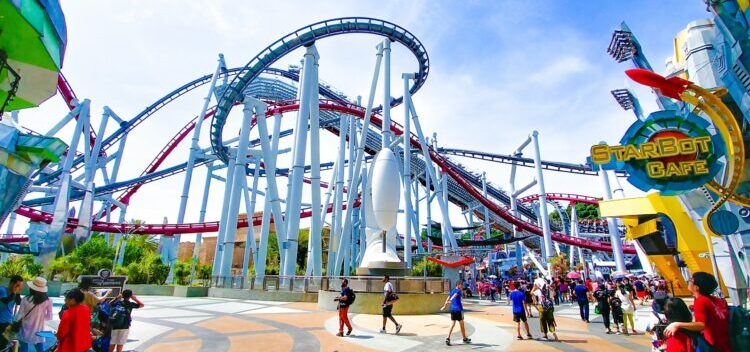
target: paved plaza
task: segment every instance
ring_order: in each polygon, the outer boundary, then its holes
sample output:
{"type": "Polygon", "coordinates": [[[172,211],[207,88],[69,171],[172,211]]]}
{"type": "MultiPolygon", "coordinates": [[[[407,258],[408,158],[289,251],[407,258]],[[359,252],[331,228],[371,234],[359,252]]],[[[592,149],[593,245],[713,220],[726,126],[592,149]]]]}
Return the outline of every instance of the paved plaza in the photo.
{"type": "MultiPolygon", "coordinates": [[[[642,333],[634,336],[606,335],[600,317],[593,318],[591,324],[585,324],[579,318],[577,305],[563,304],[556,308],[559,342],[541,340],[537,313],[529,321],[535,340],[515,341],[515,329],[509,307],[504,302],[493,303],[468,299],[465,304],[467,329],[473,341],[471,345],[462,345],[459,331],[453,334],[453,346],[449,347],[443,343],[451,320],[448,313],[418,316],[398,316],[398,305],[394,310],[397,320],[405,326],[399,335],[394,335],[393,325],[389,325],[387,334],[378,333],[382,317],[373,315],[350,314],[355,331],[352,336],[341,338],[334,336],[338,328],[337,312],[318,310],[316,303],[295,303],[209,298],[189,298],[142,296],[146,308],[134,311],[134,323],[126,350],[148,352],[233,351],[401,351],[467,351],[471,350],[490,351],[649,351],[650,338],[642,333]]],[[[642,332],[650,313],[644,306],[637,314],[636,324],[642,332]]],[[[60,300],[55,299],[55,311],[59,310],[60,300]]]]}

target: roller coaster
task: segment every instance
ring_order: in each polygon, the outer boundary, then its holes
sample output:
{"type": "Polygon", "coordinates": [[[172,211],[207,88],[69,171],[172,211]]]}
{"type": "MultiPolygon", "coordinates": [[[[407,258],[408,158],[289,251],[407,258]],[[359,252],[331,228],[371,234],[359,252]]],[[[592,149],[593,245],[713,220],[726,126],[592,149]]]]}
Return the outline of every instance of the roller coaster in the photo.
{"type": "MultiPolygon", "coordinates": [[[[541,170],[595,176],[603,172],[588,165],[539,160],[518,154],[506,155],[443,147],[423,133],[412,97],[426,84],[431,64],[425,47],[414,34],[395,24],[374,18],[346,17],[317,22],[289,33],[262,50],[243,67],[227,68],[222,55],[213,74],[203,75],[169,92],[130,119],[123,119],[106,106],[100,127],[95,133],[89,114],[89,101],[78,99],[67,79],[60,74],[57,88],[71,112],[45,135],[53,136],[68,123],[77,127],[62,161],[45,167],[30,183],[8,224],[12,234],[16,214],[32,221],[25,237],[14,235],[0,240],[12,244],[27,239],[30,251],[45,257],[58,248],[61,233],[72,233],[87,239],[92,231],[114,235],[113,245],[126,246],[121,234],[161,235],[161,254],[166,263],[174,264],[181,234],[197,234],[194,259],[199,250],[203,233],[218,233],[217,248],[214,263],[214,276],[230,276],[237,229],[247,228],[247,257],[251,252],[258,275],[263,275],[270,226],[274,225],[280,240],[282,275],[293,276],[300,219],[310,218],[311,232],[306,275],[322,275],[323,225],[330,222],[327,275],[346,274],[361,261],[367,241],[365,227],[373,223],[364,206],[373,196],[367,188],[372,166],[369,162],[381,149],[388,148],[399,158],[406,229],[395,237],[399,243],[416,243],[417,254],[430,250],[420,239],[420,203],[427,212],[427,223],[432,223],[431,202],[439,203],[443,252],[448,253],[459,251],[448,215],[451,204],[483,220],[485,240],[490,227],[520,237],[546,237],[557,243],[594,252],[613,252],[613,242],[620,246],[620,232],[612,233],[605,220],[595,225],[570,218],[559,202],[597,204],[601,198],[572,194],[544,193],[522,196],[522,192],[507,192],[450,158],[465,157],[541,170]],[[376,63],[369,96],[364,106],[351,102],[348,97],[318,80],[316,42],[330,37],[362,33],[384,38],[377,46],[376,63]],[[149,118],[158,118],[160,110],[198,88],[207,89],[203,109],[168,140],[137,178],[117,180],[129,134],[149,118]],[[142,185],[185,174],[177,223],[137,224],[125,222],[125,213],[142,185]],[[417,70],[403,74],[403,95],[397,99],[390,96],[390,53],[393,42],[401,45],[416,58],[417,70]],[[199,222],[184,222],[193,168],[208,168],[199,222]],[[225,182],[221,220],[205,221],[207,199],[212,179],[225,182]],[[340,144],[336,160],[320,161],[320,129],[336,135],[340,144]],[[225,127],[233,107],[243,106],[240,137],[226,138],[225,127]],[[165,160],[192,134],[192,145],[186,162],[164,167],[165,160]],[[302,68],[278,69],[271,65],[300,48],[305,51],[302,68]],[[294,136],[290,168],[277,167],[277,154],[288,152],[280,148],[280,140],[294,136]],[[546,216],[540,216],[540,203],[551,203],[563,221],[550,227],[546,216]],[[203,121],[210,121],[210,148],[202,150],[198,147],[203,121]],[[373,106],[382,62],[385,96],[380,106],[373,106]],[[391,120],[390,108],[401,105],[406,110],[403,124],[391,120]],[[280,130],[281,120],[296,112],[295,129],[280,130]],[[303,184],[308,184],[312,204],[302,204],[303,184]],[[286,198],[281,200],[278,181],[287,178],[286,198]],[[118,123],[115,132],[104,136],[109,118],[118,123]],[[72,202],[80,202],[78,217],[68,216],[72,202]],[[321,182],[321,171],[331,170],[330,182],[321,182]],[[104,185],[93,187],[93,179],[100,172],[104,185]],[[246,219],[239,216],[242,199],[246,214],[257,214],[246,219]],[[609,241],[578,235],[588,231],[609,241]],[[258,189],[260,178],[265,179],[266,189],[258,189]],[[119,211],[119,221],[111,221],[111,215],[119,211]],[[261,226],[261,234],[254,234],[253,226],[261,226]],[[262,212],[256,213],[256,203],[261,203],[262,212]],[[304,164],[309,153],[311,165],[304,164]],[[226,168],[224,177],[217,173],[226,168]],[[250,139],[251,130],[258,136],[250,139]]],[[[532,251],[544,245],[544,241],[528,239],[517,247],[532,251]]],[[[636,255],[634,245],[622,244],[622,253],[636,255]]],[[[411,266],[412,251],[404,250],[404,260],[411,266]]]]}

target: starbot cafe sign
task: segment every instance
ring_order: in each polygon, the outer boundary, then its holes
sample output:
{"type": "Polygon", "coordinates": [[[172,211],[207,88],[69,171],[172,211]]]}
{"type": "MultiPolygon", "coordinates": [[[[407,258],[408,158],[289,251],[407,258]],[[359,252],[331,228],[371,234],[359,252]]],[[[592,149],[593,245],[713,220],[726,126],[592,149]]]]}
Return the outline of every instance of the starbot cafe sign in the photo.
{"type": "Polygon", "coordinates": [[[711,149],[711,138],[706,136],[700,137],[679,139],[672,136],[657,138],[652,142],[646,142],[639,145],[634,144],[610,146],[605,144],[591,146],[591,157],[593,162],[597,164],[608,164],[613,158],[618,162],[628,162],[638,160],[645,161],[647,174],[652,179],[668,178],[677,176],[682,177],[694,175],[705,175],[709,173],[707,160],[695,159],[696,153],[709,153],[711,149]]]}
{"type": "Polygon", "coordinates": [[[628,129],[618,145],[599,144],[591,147],[589,161],[594,169],[621,170],[628,172],[628,181],[642,191],[657,190],[666,194],[683,192],[702,186],[713,178],[723,166],[719,160],[724,153],[720,137],[708,131],[709,122],[694,114],[683,114],[670,110],[654,112],[643,120],[639,120],[628,129]]]}

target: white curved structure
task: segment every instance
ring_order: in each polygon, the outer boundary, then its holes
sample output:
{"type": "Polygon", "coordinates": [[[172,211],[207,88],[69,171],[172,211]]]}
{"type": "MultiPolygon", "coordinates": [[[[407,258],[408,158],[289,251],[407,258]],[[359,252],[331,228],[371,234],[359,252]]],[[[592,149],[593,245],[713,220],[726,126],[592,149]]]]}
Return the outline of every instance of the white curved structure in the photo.
{"type": "Polygon", "coordinates": [[[399,163],[396,157],[390,149],[385,148],[378,152],[372,165],[371,180],[372,197],[371,200],[374,217],[375,222],[380,229],[389,229],[396,225],[398,211],[400,200],[400,190],[399,163]]]}
{"type": "Polygon", "coordinates": [[[397,242],[396,238],[397,234],[396,223],[400,198],[400,183],[397,159],[390,149],[384,148],[376,156],[369,173],[367,188],[367,200],[364,205],[366,224],[365,232],[366,238],[366,248],[357,274],[382,274],[389,270],[404,270],[404,264],[398,256],[396,249],[397,242]]]}

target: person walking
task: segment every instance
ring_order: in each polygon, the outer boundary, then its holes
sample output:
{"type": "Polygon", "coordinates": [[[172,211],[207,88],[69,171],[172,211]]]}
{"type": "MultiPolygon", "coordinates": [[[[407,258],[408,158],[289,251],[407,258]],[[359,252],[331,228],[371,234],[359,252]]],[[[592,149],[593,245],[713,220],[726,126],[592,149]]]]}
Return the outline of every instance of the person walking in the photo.
{"type": "Polygon", "coordinates": [[[610,325],[610,317],[611,307],[609,303],[610,292],[609,291],[604,283],[600,283],[594,293],[594,297],[597,302],[597,307],[602,318],[604,325],[607,330],[606,333],[611,335],[612,331],[610,325]]]}
{"type": "Polygon", "coordinates": [[[58,341],[57,352],[83,352],[88,351],[92,347],[92,343],[90,327],[90,320],[91,314],[88,306],[81,303],[84,301],[84,293],[77,288],[66,292],[65,301],[65,305],[67,309],[63,311],[56,335],[58,341]]]}
{"type": "Polygon", "coordinates": [[[578,284],[573,289],[576,301],[579,307],[579,312],[582,320],[589,324],[589,298],[590,292],[584,284],[582,280],[578,280],[578,284]]]}
{"type": "Polygon", "coordinates": [[[620,284],[618,288],[615,293],[617,297],[621,302],[621,306],[623,317],[623,334],[628,335],[631,333],[636,334],[637,333],[635,329],[634,322],[635,305],[633,297],[632,292],[625,281],[625,283],[620,284]],[[630,333],[628,327],[628,326],[630,326],[630,333]]]}
{"type": "Polygon", "coordinates": [[[538,309],[540,313],[540,328],[543,335],[543,339],[548,340],[548,332],[553,334],[555,340],[559,340],[556,333],[556,323],[554,317],[554,312],[555,306],[552,299],[549,297],[549,293],[545,292],[540,289],[539,292],[543,293],[539,299],[538,309]]]}
{"type": "Polygon", "coordinates": [[[348,317],[348,311],[349,307],[353,302],[352,298],[355,297],[352,290],[348,286],[348,279],[343,279],[341,283],[341,291],[340,295],[334,300],[338,302],[339,320],[339,331],[336,336],[340,337],[344,336],[343,331],[344,326],[348,327],[347,328],[346,336],[349,336],[352,332],[353,329],[348,317]]]}
{"type": "Polygon", "coordinates": [[[617,290],[609,291],[609,304],[611,308],[611,313],[612,319],[616,329],[616,334],[619,335],[621,334],[620,326],[623,325],[623,319],[622,300],[615,294],[617,290]]]}
{"type": "Polygon", "coordinates": [[[20,275],[15,275],[10,278],[8,287],[0,287],[0,350],[5,350],[10,342],[6,337],[4,333],[12,323],[15,310],[15,308],[21,304],[21,296],[20,294],[23,287],[23,279],[20,275]]]}
{"type": "Polygon", "coordinates": [[[512,304],[513,320],[516,324],[517,330],[517,339],[522,340],[520,324],[523,322],[525,330],[527,334],[527,339],[532,339],[529,328],[526,315],[527,310],[526,303],[526,294],[520,290],[521,286],[520,282],[515,283],[515,289],[511,292],[510,297],[512,304]]]}
{"type": "Polygon", "coordinates": [[[32,352],[33,345],[33,351],[40,352],[44,352],[44,338],[36,335],[36,333],[44,330],[45,322],[51,320],[53,315],[52,304],[47,294],[48,289],[46,278],[38,277],[27,283],[29,290],[29,295],[21,302],[19,311],[17,315],[17,320],[20,324],[19,339],[21,352],[32,352]]]}
{"type": "Polygon", "coordinates": [[[523,290],[525,296],[525,300],[526,314],[527,314],[529,318],[533,318],[533,314],[532,313],[531,308],[534,304],[534,300],[532,292],[533,287],[531,283],[527,283],[529,284],[526,284],[523,290]]]}
{"type": "Polygon", "coordinates": [[[382,304],[382,317],[383,315],[381,333],[386,333],[386,324],[389,318],[393,322],[396,327],[395,333],[397,334],[402,330],[402,325],[398,323],[395,319],[392,314],[393,305],[395,304],[398,299],[393,286],[390,280],[389,275],[385,275],[383,279],[384,285],[384,298],[382,304]]]}
{"type": "Polygon", "coordinates": [[[144,304],[135,296],[131,290],[125,289],[114,301],[111,305],[110,323],[111,327],[110,352],[117,351],[122,352],[123,348],[127,341],[132,321],[132,309],[144,308],[144,304]]]}
{"type": "Polygon", "coordinates": [[[681,329],[697,332],[702,332],[705,339],[717,352],[730,352],[729,325],[729,313],[727,301],[713,295],[718,287],[718,283],[713,275],[705,272],[697,272],[692,275],[688,282],[688,290],[692,293],[695,298],[693,312],[694,310],[694,318],[692,322],[682,322],[676,321],[669,324],[664,332],[666,337],[674,336],[681,329]]]}
{"type": "Polygon", "coordinates": [[[633,284],[636,292],[636,296],[638,299],[640,303],[638,304],[642,305],[645,305],[647,301],[647,285],[645,284],[643,279],[636,279],[633,284]]]}
{"type": "Polygon", "coordinates": [[[451,319],[452,323],[447,337],[445,341],[446,345],[451,346],[451,336],[457,320],[459,322],[460,328],[464,343],[471,343],[471,339],[467,337],[465,329],[462,302],[463,286],[461,281],[457,281],[455,288],[451,290],[444,304],[441,308],[442,312],[450,304],[451,319]]]}

